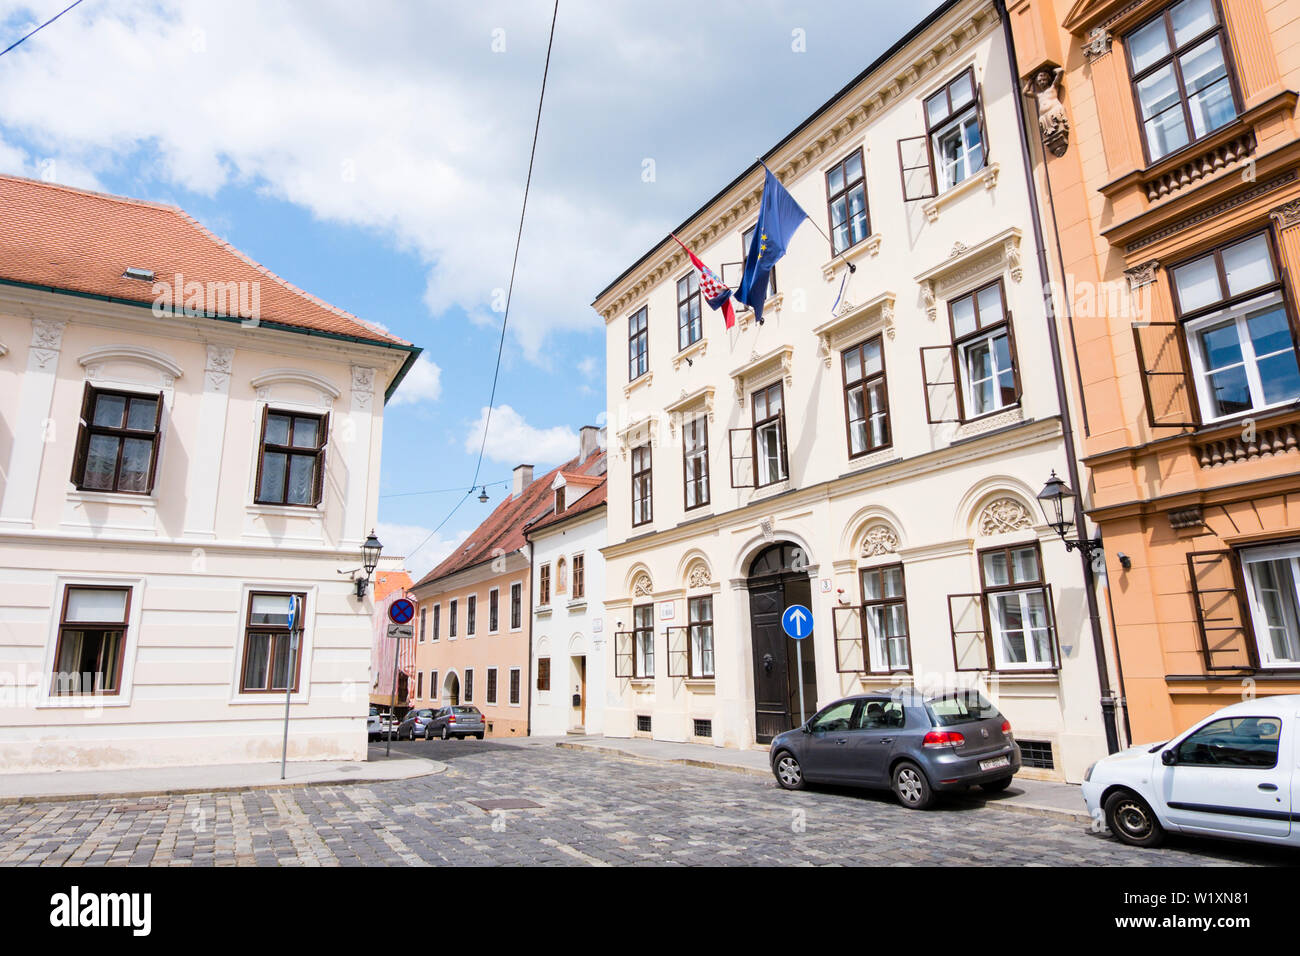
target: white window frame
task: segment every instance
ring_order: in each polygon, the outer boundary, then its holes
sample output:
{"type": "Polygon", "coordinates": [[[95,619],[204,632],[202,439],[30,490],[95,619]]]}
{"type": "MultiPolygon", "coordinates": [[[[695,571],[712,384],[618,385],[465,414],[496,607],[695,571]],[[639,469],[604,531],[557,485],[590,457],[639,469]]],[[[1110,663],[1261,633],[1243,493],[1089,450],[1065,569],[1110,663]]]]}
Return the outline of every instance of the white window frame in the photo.
{"type": "Polygon", "coordinates": [[[1297,631],[1287,635],[1296,650],[1297,658],[1288,660],[1276,658],[1272,651],[1271,630],[1263,608],[1257,598],[1257,583],[1251,569],[1252,564],[1286,559],[1290,561],[1295,604],[1295,608],[1300,609],[1300,541],[1287,544],[1248,549],[1240,551],[1240,559],[1259,661],[1261,669],[1300,669],[1300,618],[1292,622],[1297,631]]]}
{"type": "MultiPolygon", "coordinates": [[[[1223,310],[1186,322],[1185,329],[1195,385],[1204,423],[1210,423],[1228,420],[1244,415],[1254,414],[1295,403],[1296,398],[1288,398],[1269,404],[1264,401],[1263,384],[1259,371],[1260,358],[1257,354],[1247,326],[1249,315],[1281,307],[1285,319],[1286,304],[1280,292],[1273,292],[1223,310]],[[1230,321],[1235,325],[1252,404],[1251,408],[1214,415],[1208,414],[1216,405],[1210,390],[1209,371],[1199,337],[1200,333],[1209,327],[1225,324],[1230,321]]],[[[1264,357],[1268,358],[1287,350],[1279,350],[1264,357]]],[[[1289,350],[1295,356],[1295,345],[1293,340],[1289,350]]]]}
{"type": "Polygon", "coordinates": [[[931,135],[935,159],[938,193],[949,190],[965,181],[982,170],[986,164],[986,145],[983,141],[983,131],[980,127],[977,102],[973,100],[970,105],[959,114],[948,121],[931,135]],[[980,167],[970,169],[970,158],[974,152],[967,144],[965,133],[968,126],[974,126],[979,137],[980,167]],[[954,135],[958,137],[961,150],[950,166],[945,162],[941,144],[943,140],[954,135]],[[965,170],[961,175],[957,175],[958,170],[965,170]]]}
{"type": "Polygon", "coordinates": [[[999,671],[1053,669],[1055,665],[1052,656],[1051,644],[1054,638],[1049,593],[1045,586],[1035,585],[1021,589],[1009,591],[996,591],[987,593],[986,598],[989,604],[989,623],[993,632],[995,664],[999,671]],[[1007,658],[1004,636],[1007,632],[1002,628],[1000,616],[997,611],[997,606],[1002,600],[1016,598],[1019,605],[1027,660],[1023,661],[1012,661],[1007,658]],[[1034,630],[1031,625],[1029,597],[1034,592],[1043,596],[1043,608],[1047,619],[1046,630],[1048,655],[1044,660],[1036,657],[1037,644],[1033,639],[1034,630]]]}
{"type": "Polygon", "coordinates": [[[1011,347],[1010,334],[1007,324],[994,328],[986,333],[962,342],[958,347],[961,380],[967,420],[990,415],[1019,404],[1018,400],[1003,402],[999,379],[1002,374],[1009,372],[1014,383],[1017,374],[1016,357],[1011,347]],[[992,374],[990,379],[980,378],[978,382],[992,381],[994,406],[979,411],[975,399],[975,389],[976,381],[971,378],[968,356],[973,347],[988,343],[992,374]],[[1005,370],[998,365],[998,353],[995,342],[999,338],[1007,338],[1008,350],[1011,355],[1011,364],[1005,370]]]}

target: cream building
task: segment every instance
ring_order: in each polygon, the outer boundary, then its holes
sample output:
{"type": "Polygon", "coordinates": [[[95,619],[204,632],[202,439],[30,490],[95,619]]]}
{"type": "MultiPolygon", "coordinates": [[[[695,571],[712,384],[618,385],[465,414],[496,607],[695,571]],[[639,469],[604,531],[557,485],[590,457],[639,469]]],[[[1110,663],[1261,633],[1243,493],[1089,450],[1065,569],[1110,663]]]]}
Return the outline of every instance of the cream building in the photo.
{"type": "Polygon", "coordinates": [[[0,706],[0,771],[66,770],[279,760],[287,689],[291,683],[290,759],[365,759],[372,597],[358,598],[352,573],[376,516],[383,405],[420,350],[295,288],[241,255],[177,208],[0,176],[0,706]],[[291,595],[302,597],[301,652],[292,655],[286,616],[291,595]]]}
{"type": "MultiPolygon", "coordinates": [[[[1104,634],[1091,627],[1082,565],[1043,522],[1035,497],[1053,469],[1064,475],[1068,459],[1006,39],[996,6],[986,0],[949,1],[763,157],[811,218],[834,238],[834,246],[809,222],[800,227],[778,265],[762,325],[742,311],[733,331],[701,302],[688,259],[668,237],[601,292],[593,305],[606,322],[610,451],[605,616],[613,632],[604,733],[751,749],[800,722],[800,691],[808,715],[840,696],[899,684],[979,686],[1008,715],[1026,756],[1026,774],[1076,781],[1106,749],[1097,648],[1104,634]],[[792,603],[811,607],[815,628],[797,674],[795,644],[780,630],[780,613],[792,603]]],[[[763,170],[756,163],[673,231],[735,289],[759,206],[763,170]]]]}

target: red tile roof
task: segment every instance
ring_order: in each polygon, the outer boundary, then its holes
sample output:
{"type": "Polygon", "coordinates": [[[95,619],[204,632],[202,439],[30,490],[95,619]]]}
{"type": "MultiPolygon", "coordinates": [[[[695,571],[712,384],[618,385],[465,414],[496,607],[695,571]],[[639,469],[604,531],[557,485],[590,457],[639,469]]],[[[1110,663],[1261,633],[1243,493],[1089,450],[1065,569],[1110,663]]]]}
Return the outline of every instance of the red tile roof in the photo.
{"type": "Polygon", "coordinates": [[[560,471],[588,474],[599,471],[605,466],[605,451],[599,450],[582,462],[575,458],[535,479],[518,495],[505,499],[483,523],[467,536],[466,542],[418,582],[414,587],[419,588],[437,580],[491,559],[497,549],[507,553],[526,546],[525,527],[532,521],[547,514],[553,507],[553,497],[550,486],[560,471]]]}
{"type": "Polygon", "coordinates": [[[0,174],[0,279],[148,304],[154,303],[153,282],[123,278],[126,268],[152,269],[157,282],[172,283],[177,273],[187,282],[258,282],[261,321],[342,335],[388,344],[410,344],[299,289],[241,253],[177,207],[99,193],[0,174]]]}
{"type": "MultiPolygon", "coordinates": [[[[539,531],[578,515],[588,512],[606,504],[608,487],[606,476],[601,476],[597,485],[574,502],[563,511],[557,514],[553,512],[543,516],[525,529],[526,536],[531,537],[539,531]]],[[[566,480],[574,483],[571,476],[566,476],[566,480]]]]}

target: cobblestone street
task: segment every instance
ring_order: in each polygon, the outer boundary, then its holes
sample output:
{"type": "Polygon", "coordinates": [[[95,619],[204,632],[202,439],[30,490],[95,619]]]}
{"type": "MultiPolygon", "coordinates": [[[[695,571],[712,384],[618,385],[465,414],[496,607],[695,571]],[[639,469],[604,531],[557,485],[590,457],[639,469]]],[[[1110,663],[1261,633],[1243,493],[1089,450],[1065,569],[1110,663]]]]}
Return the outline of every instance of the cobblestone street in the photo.
{"type": "Polygon", "coordinates": [[[540,744],[471,741],[398,744],[393,753],[433,757],[448,764],[442,773],[400,782],[289,788],[169,797],[19,804],[0,807],[0,865],[375,865],[628,864],[1067,865],[1274,865],[1292,862],[1284,850],[1176,839],[1160,850],[1134,850],[1076,823],[980,806],[976,800],[950,802],[931,812],[904,811],[889,795],[837,790],[784,793],[771,780],[727,771],[645,763],[540,744]],[[494,808],[490,801],[525,801],[538,806],[516,809],[494,808]]]}

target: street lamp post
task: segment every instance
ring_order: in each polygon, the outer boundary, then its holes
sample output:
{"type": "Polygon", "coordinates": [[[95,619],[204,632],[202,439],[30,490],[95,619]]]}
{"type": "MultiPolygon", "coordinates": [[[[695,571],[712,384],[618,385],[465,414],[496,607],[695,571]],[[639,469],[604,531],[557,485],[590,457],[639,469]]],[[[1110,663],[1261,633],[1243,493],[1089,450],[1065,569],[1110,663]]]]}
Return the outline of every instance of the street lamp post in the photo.
{"type": "Polygon", "coordinates": [[[1118,731],[1116,717],[1116,701],[1111,692],[1101,637],[1093,557],[1102,553],[1102,541],[1087,537],[1084,517],[1078,508],[1078,494],[1052,470],[1046,485],[1037,497],[1046,522],[1062,540],[1068,552],[1078,550],[1082,561],[1086,593],[1096,652],[1098,656],[1097,665],[1102,694],[1100,703],[1109,753],[1115,753],[1119,750],[1118,731]],[[1068,536],[1071,529],[1076,533],[1074,539],[1068,536]]]}

